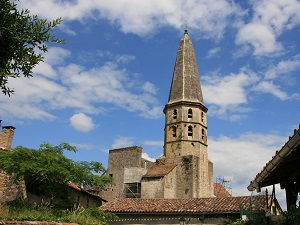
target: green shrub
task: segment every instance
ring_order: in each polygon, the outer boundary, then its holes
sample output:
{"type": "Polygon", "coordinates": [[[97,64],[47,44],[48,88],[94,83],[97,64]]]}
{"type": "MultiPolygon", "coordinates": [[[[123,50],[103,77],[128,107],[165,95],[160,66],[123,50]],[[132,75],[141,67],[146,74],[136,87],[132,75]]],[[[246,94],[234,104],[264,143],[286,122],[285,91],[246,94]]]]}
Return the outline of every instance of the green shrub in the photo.
{"type": "Polygon", "coordinates": [[[68,210],[56,209],[46,205],[47,204],[34,205],[30,205],[24,202],[20,201],[11,201],[13,202],[5,203],[0,205],[0,220],[6,220],[29,221],[48,221],[64,223],[74,223],[88,225],[106,225],[109,219],[115,218],[116,217],[112,214],[107,213],[97,208],[89,208],[85,209],[78,206],[68,210]]]}

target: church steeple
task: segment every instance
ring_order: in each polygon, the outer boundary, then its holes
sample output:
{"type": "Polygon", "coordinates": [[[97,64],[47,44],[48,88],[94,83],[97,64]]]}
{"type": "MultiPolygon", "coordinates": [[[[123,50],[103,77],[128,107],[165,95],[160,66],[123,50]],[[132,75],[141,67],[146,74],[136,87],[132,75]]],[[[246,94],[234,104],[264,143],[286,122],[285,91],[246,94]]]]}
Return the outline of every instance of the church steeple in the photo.
{"type": "Polygon", "coordinates": [[[183,36],[180,41],[175,64],[169,98],[168,102],[164,109],[165,116],[164,143],[164,159],[166,164],[177,164],[177,178],[176,184],[178,188],[176,195],[177,198],[188,198],[211,197],[213,192],[213,178],[212,163],[208,161],[207,140],[207,126],[206,117],[207,109],[204,104],[199,75],[193,44],[188,34],[186,29],[183,36]],[[188,168],[192,168],[192,172],[185,171],[188,168]],[[191,173],[193,177],[187,177],[188,173],[191,173]]]}
{"type": "Polygon", "coordinates": [[[202,92],[200,82],[197,64],[193,45],[191,40],[189,37],[187,29],[186,29],[183,37],[180,42],[177,54],[176,61],[174,69],[172,83],[170,91],[168,105],[176,102],[180,102],[184,101],[189,102],[200,103],[204,105],[202,92]]]}

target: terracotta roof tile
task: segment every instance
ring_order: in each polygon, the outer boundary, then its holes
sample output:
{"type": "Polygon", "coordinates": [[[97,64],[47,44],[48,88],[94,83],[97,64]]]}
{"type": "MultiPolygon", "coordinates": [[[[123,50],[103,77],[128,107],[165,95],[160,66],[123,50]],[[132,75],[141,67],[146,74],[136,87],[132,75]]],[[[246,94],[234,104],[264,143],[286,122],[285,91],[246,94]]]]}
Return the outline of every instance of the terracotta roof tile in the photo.
{"type": "Polygon", "coordinates": [[[92,193],[87,190],[86,190],[71,182],[66,182],[66,183],[70,188],[79,192],[82,192],[90,196],[92,196],[102,200],[103,201],[107,202],[106,200],[97,195],[92,193]]]}
{"type": "Polygon", "coordinates": [[[215,183],[214,181],[214,194],[217,198],[224,197],[232,197],[232,196],[221,183],[215,183]]]}
{"type": "MultiPolygon", "coordinates": [[[[240,211],[240,206],[243,206],[243,208],[248,208],[250,204],[250,196],[242,196],[240,197],[212,198],[178,199],[146,199],[130,198],[116,199],[115,201],[107,203],[100,208],[106,211],[114,213],[232,213],[240,211]]],[[[266,207],[266,196],[262,195],[258,195],[256,196],[252,196],[252,207],[253,211],[263,211],[266,207]]],[[[271,196],[269,196],[270,201],[271,196]]]]}
{"type": "Polygon", "coordinates": [[[145,175],[142,177],[162,177],[170,173],[176,166],[175,164],[167,164],[165,165],[156,165],[149,169],[145,175]]]}

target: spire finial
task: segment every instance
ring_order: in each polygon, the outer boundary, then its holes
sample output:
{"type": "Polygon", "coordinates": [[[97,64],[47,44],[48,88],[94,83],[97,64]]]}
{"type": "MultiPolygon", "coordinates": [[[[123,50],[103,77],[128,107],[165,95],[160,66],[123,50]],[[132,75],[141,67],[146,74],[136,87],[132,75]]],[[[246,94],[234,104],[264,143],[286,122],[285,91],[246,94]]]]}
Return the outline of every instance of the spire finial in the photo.
{"type": "Polygon", "coordinates": [[[187,21],[185,21],[185,27],[184,34],[188,34],[188,30],[187,21]]]}

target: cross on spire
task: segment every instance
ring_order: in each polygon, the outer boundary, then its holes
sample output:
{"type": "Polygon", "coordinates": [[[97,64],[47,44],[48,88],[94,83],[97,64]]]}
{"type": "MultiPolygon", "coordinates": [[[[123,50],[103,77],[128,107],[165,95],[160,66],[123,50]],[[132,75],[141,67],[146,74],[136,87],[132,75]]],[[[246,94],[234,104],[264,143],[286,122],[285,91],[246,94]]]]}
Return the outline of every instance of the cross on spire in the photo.
{"type": "Polygon", "coordinates": [[[187,21],[185,21],[185,27],[184,34],[188,34],[188,30],[187,21]]]}

